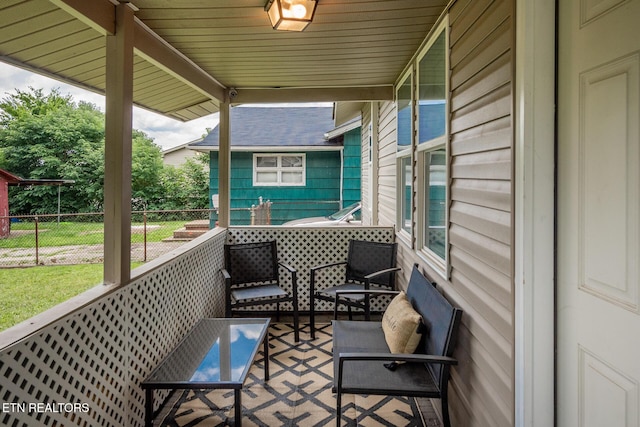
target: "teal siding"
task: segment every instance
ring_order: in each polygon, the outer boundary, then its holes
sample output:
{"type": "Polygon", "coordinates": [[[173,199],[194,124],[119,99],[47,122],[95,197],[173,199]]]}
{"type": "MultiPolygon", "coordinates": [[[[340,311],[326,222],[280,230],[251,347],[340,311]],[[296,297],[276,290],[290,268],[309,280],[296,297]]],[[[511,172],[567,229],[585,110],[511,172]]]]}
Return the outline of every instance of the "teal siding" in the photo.
{"type": "MultiPolygon", "coordinates": [[[[247,209],[258,202],[260,196],[272,202],[272,224],[277,225],[290,220],[307,217],[318,216],[325,216],[339,209],[340,191],[340,151],[317,152],[306,152],[306,185],[290,187],[284,186],[253,186],[253,152],[231,152],[231,224],[236,225],[245,225],[250,224],[250,213],[247,209]]],[[[210,194],[218,194],[218,152],[211,152],[210,194]]]]}
{"type": "Polygon", "coordinates": [[[347,206],[361,200],[361,127],[347,132],[344,136],[344,152],[343,156],[344,168],[343,188],[342,192],[343,206],[347,206]]]}
{"type": "MultiPolygon", "coordinates": [[[[217,151],[211,151],[209,154],[210,159],[209,188],[209,198],[210,208],[214,209],[213,208],[212,197],[213,194],[218,194],[219,183],[218,170],[218,160],[219,156],[217,151]]],[[[210,227],[214,227],[217,220],[217,215],[213,214],[210,223],[211,221],[210,227]]]]}

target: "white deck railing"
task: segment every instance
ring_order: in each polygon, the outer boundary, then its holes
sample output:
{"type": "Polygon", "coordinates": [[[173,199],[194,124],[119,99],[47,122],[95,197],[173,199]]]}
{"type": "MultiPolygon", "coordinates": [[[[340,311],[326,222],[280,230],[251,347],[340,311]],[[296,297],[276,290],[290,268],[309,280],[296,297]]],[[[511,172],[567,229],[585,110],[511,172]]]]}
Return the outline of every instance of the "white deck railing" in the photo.
{"type": "MultiPolygon", "coordinates": [[[[346,258],[347,241],[352,238],[382,241],[394,241],[393,228],[366,228],[298,229],[275,227],[240,227],[227,230],[217,229],[135,270],[135,278],[130,284],[114,289],[99,287],[24,324],[0,333],[0,425],[21,425],[136,426],[144,424],[144,396],[139,384],[201,317],[221,317],[224,311],[223,284],[219,271],[223,263],[223,245],[225,241],[238,242],[274,239],[278,240],[279,258],[298,270],[299,303],[301,311],[308,311],[308,271],[311,266],[346,258]]],[[[160,393],[156,402],[161,402],[164,396],[160,393]]]]}

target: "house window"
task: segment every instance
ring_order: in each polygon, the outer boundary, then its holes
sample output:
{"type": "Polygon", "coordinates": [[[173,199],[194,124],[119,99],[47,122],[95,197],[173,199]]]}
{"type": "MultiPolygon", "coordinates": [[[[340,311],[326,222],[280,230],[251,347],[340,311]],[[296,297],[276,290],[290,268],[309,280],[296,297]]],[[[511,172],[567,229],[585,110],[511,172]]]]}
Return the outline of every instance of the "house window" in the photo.
{"type": "Polygon", "coordinates": [[[447,256],[447,185],[448,181],[447,142],[448,93],[447,78],[447,48],[445,26],[431,40],[417,61],[417,133],[416,131],[419,183],[418,214],[421,219],[418,245],[426,256],[444,269],[447,256]]]}
{"type": "Polygon", "coordinates": [[[446,186],[447,180],[446,175],[446,151],[443,147],[435,150],[425,152],[423,155],[424,166],[426,170],[424,184],[425,191],[423,204],[424,226],[423,247],[436,255],[444,261],[446,253],[446,186]]]}
{"type": "Polygon", "coordinates": [[[397,154],[398,198],[398,227],[410,241],[412,238],[412,229],[413,195],[412,184],[413,180],[412,159],[414,111],[413,110],[413,83],[412,74],[410,71],[404,78],[396,92],[397,108],[397,154]]]}
{"type": "Polygon", "coordinates": [[[400,158],[399,167],[399,179],[400,186],[398,195],[400,207],[400,229],[411,235],[412,227],[412,177],[411,156],[404,156],[400,158]]]}
{"type": "Polygon", "coordinates": [[[448,238],[449,172],[448,121],[449,109],[447,20],[445,19],[436,30],[407,72],[400,80],[396,90],[397,138],[397,221],[400,238],[404,238],[431,265],[446,274],[448,255],[448,238]]]}
{"type": "Polygon", "coordinates": [[[306,181],[305,176],[305,163],[306,159],[304,154],[254,154],[253,159],[254,170],[253,179],[254,186],[304,186],[306,181]]]}
{"type": "Polygon", "coordinates": [[[406,150],[410,150],[412,145],[413,125],[413,116],[412,75],[409,73],[404,79],[402,83],[397,90],[396,96],[397,102],[397,148],[399,152],[406,150]]]}

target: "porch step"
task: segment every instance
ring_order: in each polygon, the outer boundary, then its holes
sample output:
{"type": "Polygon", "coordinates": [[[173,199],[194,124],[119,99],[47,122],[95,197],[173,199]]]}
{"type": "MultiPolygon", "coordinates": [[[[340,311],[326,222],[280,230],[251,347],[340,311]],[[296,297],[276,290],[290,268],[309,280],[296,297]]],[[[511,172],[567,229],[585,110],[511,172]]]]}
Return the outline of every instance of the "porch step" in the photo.
{"type": "Polygon", "coordinates": [[[165,241],[188,241],[193,239],[209,231],[209,220],[195,220],[188,223],[186,223],[184,227],[174,231],[172,238],[165,239],[165,241]]]}
{"type": "Polygon", "coordinates": [[[193,237],[189,237],[185,238],[175,237],[171,236],[162,240],[162,242],[187,242],[193,240],[193,237]]]}
{"type": "Polygon", "coordinates": [[[188,230],[203,230],[208,231],[209,229],[209,224],[210,224],[209,220],[195,220],[185,224],[185,228],[188,230]]]}

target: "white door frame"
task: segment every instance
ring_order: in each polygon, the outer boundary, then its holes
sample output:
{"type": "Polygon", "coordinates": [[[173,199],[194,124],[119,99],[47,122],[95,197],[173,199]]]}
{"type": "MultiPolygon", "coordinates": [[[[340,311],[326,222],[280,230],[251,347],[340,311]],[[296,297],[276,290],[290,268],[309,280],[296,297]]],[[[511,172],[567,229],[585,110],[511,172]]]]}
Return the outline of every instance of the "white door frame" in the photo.
{"type": "Polygon", "coordinates": [[[515,166],[514,213],[515,243],[514,247],[515,335],[515,426],[526,427],[554,425],[555,390],[555,327],[554,320],[555,304],[554,261],[555,163],[555,0],[516,0],[515,30],[516,36],[514,99],[514,160],[515,166]]]}

